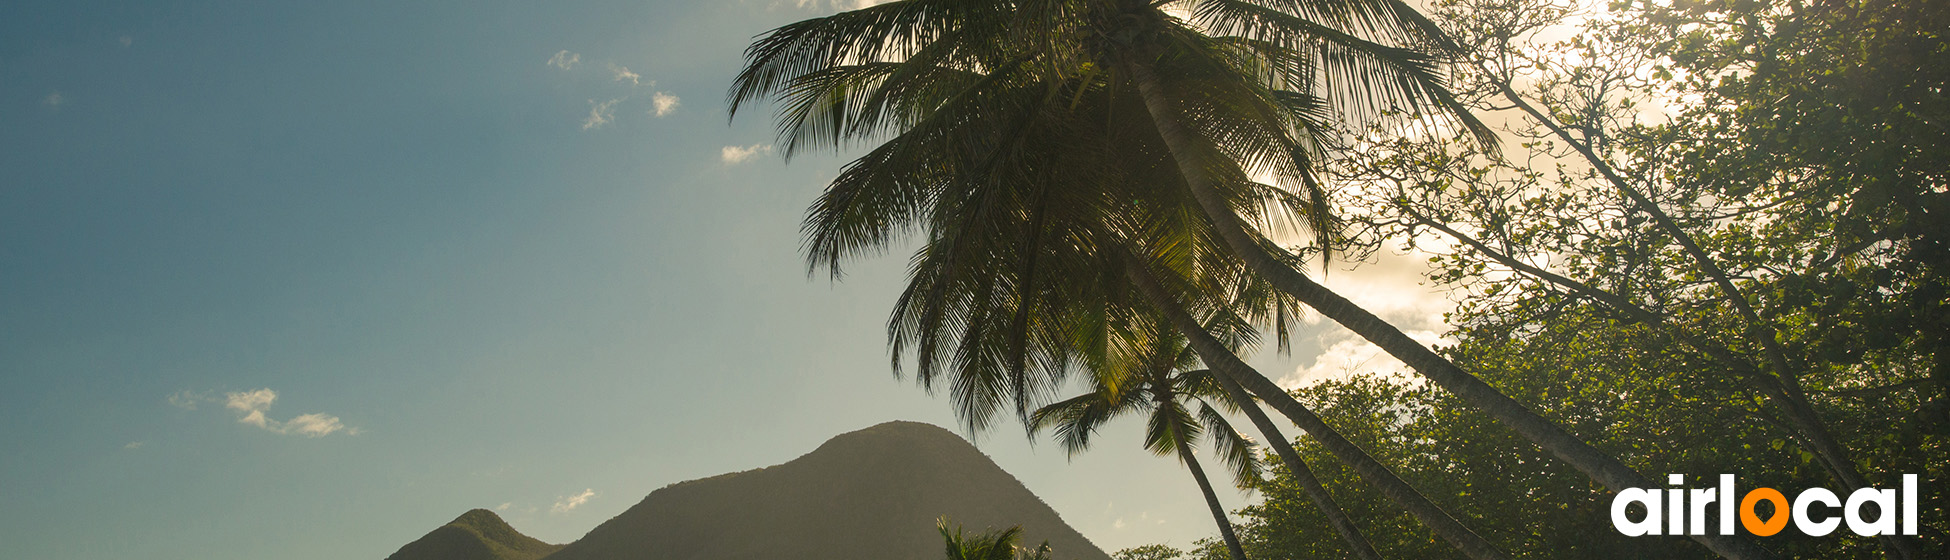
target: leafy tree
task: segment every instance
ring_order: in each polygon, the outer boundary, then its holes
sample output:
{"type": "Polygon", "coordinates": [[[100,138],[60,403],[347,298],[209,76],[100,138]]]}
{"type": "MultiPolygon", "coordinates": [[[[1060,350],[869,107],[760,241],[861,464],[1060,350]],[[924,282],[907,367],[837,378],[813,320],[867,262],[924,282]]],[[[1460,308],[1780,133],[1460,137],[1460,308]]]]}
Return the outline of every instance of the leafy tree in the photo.
{"type": "MultiPolygon", "coordinates": [[[[1502,359],[1460,362],[1495,380],[1513,361],[1561,359],[1559,327],[1568,323],[1601,335],[1618,354],[1669,365],[1669,382],[1737,414],[1708,417],[1668,412],[1667,426],[1708,425],[1753,435],[1793,464],[1799,485],[1891,486],[1900,472],[1942,476],[1930,466],[1943,446],[1945,295],[1941,223],[1946,187],[1942,131],[1944,70],[1913,63],[1918,53],[1943,52],[1943,8],[1899,3],[1677,3],[1665,6],[1620,3],[1607,14],[1577,14],[1537,2],[1450,3],[1441,17],[1473,55],[1464,96],[1482,110],[1514,109],[1510,133],[1525,139],[1521,158],[1494,157],[1444,137],[1369,146],[1342,162],[1346,180],[1366,182],[1363,244],[1432,234],[1454,244],[1420,244],[1439,253],[1437,278],[1465,296],[1453,321],[1463,350],[1502,359]],[[1536,39],[1560,32],[1570,14],[1586,22],[1564,41],[1536,39]],[[1889,80],[1886,87],[1856,80],[1869,75],[1889,80]]],[[[1920,539],[1884,537],[1881,544],[1893,557],[1931,558],[1941,536],[1920,539]]],[[[1636,364],[1569,360],[1555,366],[1615,379],[1636,364]]],[[[1783,467],[1718,455],[1746,476],[1782,476],[1783,467]]],[[[1640,435],[1661,445],[1733,445],[1647,429],[1640,435]]],[[[1576,426],[1576,412],[1532,400],[1553,418],[1576,426]]],[[[1821,555],[1866,554],[1861,548],[1820,544],[1821,555]]],[[[1637,464],[1658,452],[1646,448],[1622,453],[1637,464]]],[[[1511,380],[1496,385],[1521,396],[1511,380]]]]}
{"type": "Polygon", "coordinates": [[[1113,560],[1179,560],[1184,558],[1184,552],[1167,545],[1159,544],[1152,544],[1129,548],[1118,551],[1112,554],[1113,560]]]}

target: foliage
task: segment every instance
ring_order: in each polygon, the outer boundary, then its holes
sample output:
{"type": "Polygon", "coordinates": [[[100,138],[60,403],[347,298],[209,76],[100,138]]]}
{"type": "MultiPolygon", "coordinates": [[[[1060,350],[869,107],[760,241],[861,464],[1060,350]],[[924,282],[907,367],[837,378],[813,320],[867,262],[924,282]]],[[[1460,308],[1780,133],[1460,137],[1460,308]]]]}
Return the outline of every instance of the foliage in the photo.
{"type": "Polygon", "coordinates": [[[1119,550],[1112,555],[1113,560],[1179,560],[1184,558],[1184,552],[1167,545],[1159,544],[1153,544],[1119,550]]]}
{"type": "MultiPolygon", "coordinates": [[[[1349,206],[1374,210],[1356,217],[1349,249],[1357,254],[1403,239],[1435,254],[1433,279],[1456,290],[1452,360],[1645,473],[1685,473],[1690,480],[1736,472],[1745,487],[1832,488],[1848,473],[1887,489],[1905,472],[1923,476],[1921,557],[1939,557],[1950,544],[1943,486],[1950,478],[1945,397],[1950,281],[1945,280],[1950,173],[1946,173],[1944,66],[1946,18],[1942,3],[1842,2],[1730,2],[1620,3],[1597,14],[1540,2],[1488,0],[1444,3],[1439,18],[1467,48],[1464,97],[1484,112],[1519,110],[1506,129],[1522,141],[1513,153],[1487,153],[1437,134],[1375,142],[1386,134],[1349,137],[1359,147],[1338,162],[1349,206]],[[1818,448],[1822,431],[1838,443],[1831,453],[1818,448]]],[[[1705,555],[1671,537],[1622,538],[1608,524],[1610,496],[1444,393],[1403,379],[1366,377],[1307,389],[1305,399],[1422,489],[1509,551],[1538,558],[1667,558],[1705,555]]],[[[1266,486],[1266,503],[1247,509],[1240,531],[1254,558],[1342,557],[1316,515],[1282,474],[1266,486]]],[[[1364,522],[1389,557],[1455,557],[1312,446],[1302,446],[1346,509],[1364,522]]],[[[1875,557],[1890,543],[1845,536],[1810,538],[1789,531],[1764,542],[1787,557],[1875,557]]]]}
{"type": "Polygon", "coordinates": [[[951,529],[948,520],[944,518],[938,522],[938,529],[944,540],[947,560],[1052,560],[1051,550],[1047,542],[1033,548],[1017,545],[1021,533],[1021,527],[1013,527],[972,536],[965,536],[960,525],[951,529]]]}

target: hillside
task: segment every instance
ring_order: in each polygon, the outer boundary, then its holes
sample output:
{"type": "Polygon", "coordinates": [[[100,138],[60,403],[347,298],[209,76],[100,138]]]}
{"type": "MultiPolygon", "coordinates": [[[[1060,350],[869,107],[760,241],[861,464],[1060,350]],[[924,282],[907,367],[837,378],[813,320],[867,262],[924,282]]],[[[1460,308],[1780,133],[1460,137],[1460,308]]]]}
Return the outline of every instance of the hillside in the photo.
{"type": "Polygon", "coordinates": [[[1021,524],[1028,544],[1048,541],[1060,559],[1108,560],[1108,556],[1063,522],[1057,513],[981,452],[951,431],[923,423],[892,422],[835,437],[809,454],[781,465],[671,485],[653,492],[641,502],[551,556],[547,560],[768,560],[786,558],[809,560],[913,560],[943,557],[942,542],[934,527],[937,519],[945,515],[971,532],[1021,524]]]}
{"type": "Polygon", "coordinates": [[[493,512],[483,509],[476,509],[465,513],[451,522],[402,547],[386,560],[536,560],[562,549],[563,545],[548,544],[519,533],[493,512]]]}

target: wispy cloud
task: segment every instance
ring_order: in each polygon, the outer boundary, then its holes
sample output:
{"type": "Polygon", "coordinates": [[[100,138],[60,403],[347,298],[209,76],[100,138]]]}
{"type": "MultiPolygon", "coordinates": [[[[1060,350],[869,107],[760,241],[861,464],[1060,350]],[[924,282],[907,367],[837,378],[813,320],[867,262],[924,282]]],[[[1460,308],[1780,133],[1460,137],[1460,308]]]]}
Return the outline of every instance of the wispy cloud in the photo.
{"type": "Polygon", "coordinates": [[[53,91],[43,98],[43,104],[53,108],[58,108],[64,105],[67,101],[63,94],[58,91],[53,91]]]}
{"type": "Polygon", "coordinates": [[[279,395],[274,391],[268,388],[249,391],[225,393],[225,407],[237,413],[239,423],[254,426],[275,433],[317,438],[343,431],[349,435],[358,435],[358,428],[347,428],[337,416],[320,413],[303,414],[287,421],[276,421],[266,414],[279,395]]]}
{"type": "Polygon", "coordinates": [[[505,511],[509,509],[513,506],[512,502],[504,502],[493,509],[499,511],[505,511]]]}
{"type": "Polygon", "coordinates": [[[133,42],[133,36],[123,35],[118,40],[119,44],[124,47],[130,47],[133,42]]]}
{"type": "Polygon", "coordinates": [[[551,511],[557,513],[565,513],[574,510],[587,502],[595,496],[593,489],[586,489],[582,492],[571,496],[562,497],[551,507],[551,511]]]}
{"type": "Polygon", "coordinates": [[[133,441],[126,443],[123,447],[123,449],[128,450],[132,450],[139,449],[145,446],[147,442],[139,441],[133,441]]]}
{"type": "MultiPolygon", "coordinates": [[[[1456,307],[1444,291],[1425,284],[1428,254],[1420,252],[1397,254],[1382,252],[1374,260],[1351,269],[1335,270],[1322,283],[1401,329],[1413,339],[1425,345],[1437,344],[1448,329],[1442,316],[1456,307]]],[[[1279,381],[1283,387],[1293,388],[1358,374],[1408,372],[1404,364],[1346,329],[1311,314],[1304,320],[1325,327],[1319,339],[1323,350],[1310,364],[1297,367],[1293,373],[1279,381]]]]}
{"type": "Polygon", "coordinates": [[[167,397],[167,402],[172,406],[186,410],[196,410],[201,403],[214,402],[215,398],[211,393],[193,391],[185,389],[172,394],[167,397]]]}
{"type": "Polygon", "coordinates": [[[561,50],[548,60],[548,64],[567,71],[580,62],[580,55],[567,50],[561,50]]]}
{"type": "Polygon", "coordinates": [[[614,98],[601,102],[590,100],[591,109],[588,116],[582,123],[581,130],[591,130],[610,123],[614,120],[614,106],[623,98],[614,98]]]}
{"type": "Polygon", "coordinates": [[[756,144],[749,146],[724,146],[721,151],[721,160],[728,165],[734,165],[742,163],[760,154],[770,154],[773,150],[773,146],[769,144],[756,144]]]}
{"type": "Polygon", "coordinates": [[[654,107],[651,113],[657,117],[662,117],[667,115],[676,110],[680,103],[679,97],[662,91],[654,93],[652,101],[654,107]]]}
{"type": "Polygon", "coordinates": [[[625,67],[613,64],[608,65],[616,82],[628,82],[632,85],[639,85],[641,76],[625,67]]]}

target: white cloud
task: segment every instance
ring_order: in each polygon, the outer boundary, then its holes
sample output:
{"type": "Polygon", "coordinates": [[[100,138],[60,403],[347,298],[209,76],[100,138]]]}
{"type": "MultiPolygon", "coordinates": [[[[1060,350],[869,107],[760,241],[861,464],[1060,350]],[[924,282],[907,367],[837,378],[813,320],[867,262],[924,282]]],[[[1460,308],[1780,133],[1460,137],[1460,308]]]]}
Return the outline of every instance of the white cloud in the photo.
{"type": "Polygon", "coordinates": [[[721,151],[721,160],[728,165],[734,165],[744,162],[757,155],[772,153],[773,147],[769,144],[756,144],[749,146],[724,146],[721,151]]]}
{"type": "Polygon", "coordinates": [[[509,509],[513,506],[512,502],[504,502],[493,509],[499,511],[505,511],[509,509]]]}
{"type": "Polygon", "coordinates": [[[119,44],[124,47],[130,47],[133,41],[133,37],[125,35],[119,38],[119,44]]]}
{"type": "Polygon", "coordinates": [[[265,413],[276,398],[276,393],[269,389],[259,389],[252,391],[227,393],[226,408],[244,414],[239,418],[239,422],[275,431],[265,413]]]}
{"type": "Polygon", "coordinates": [[[326,436],[343,430],[349,435],[356,435],[361,432],[356,428],[347,428],[338,417],[321,413],[304,414],[283,422],[269,418],[266,413],[277,398],[276,392],[267,388],[248,391],[226,393],[225,407],[239,414],[238,422],[264,429],[273,433],[297,435],[314,438],[326,436]]]}
{"type": "MultiPolygon", "coordinates": [[[[1383,251],[1373,260],[1352,268],[1338,268],[1329,272],[1322,284],[1380,317],[1424,345],[1436,344],[1448,330],[1442,315],[1454,309],[1455,303],[1448,298],[1447,292],[1424,284],[1428,254],[1420,251],[1398,254],[1383,251]]],[[[1405,365],[1353,333],[1311,312],[1305,321],[1325,327],[1319,339],[1323,350],[1310,364],[1297,367],[1294,373],[1278,381],[1282,387],[1294,388],[1332,379],[1342,379],[1355,374],[1407,372],[1405,365]]]]}
{"type": "Polygon", "coordinates": [[[284,428],[289,432],[310,437],[321,437],[346,428],[338,417],[318,413],[300,415],[285,423],[284,428]]]}
{"type": "Polygon", "coordinates": [[[573,510],[584,504],[596,495],[592,489],[586,489],[582,492],[571,496],[567,496],[560,499],[551,507],[551,511],[557,513],[565,513],[573,510]]]}
{"type": "Polygon", "coordinates": [[[625,67],[612,64],[608,65],[614,77],[615,81],[621,82],[626,81],[633,85],[639,85],[641,76],[625,67]]]}
{"type": "Polygon", "coordinates": [[[43,103],[50,107],[58,108],[66,103],[66,99],[62,93],[58,91],[53,91],[43,98],[43,103]]]}
{"type": "Polygon", "coordinates": [[[167,397],[167,402],[172,406],[186,410],[196,410],[201,403],[212,402],[216,399],[209,392],[198,392],[185,389],[172,394],[167,397]]]}
{"type": "Polygon", "coordinates": [[[124,445],[123,448],[128,450],[132,450],[139,449],[146,445],[146,442],[140,441],[133,441],[124,445]]]}
{"type": "Polygon", "coordinates": [[[652,113],[655,117],[662,117],[675,111],[680,103],[679,97],[675,95],[660,91],[654,93],[652,101],[654,106],[652,113]]]}
{"type": "MultiPolygon", "coordinates": [[[[1330,335],[1322,335],[1324,341],[1332,337],[1333,342],[1308,365],[1296,368],[1293,374],[1281,380],[1279,384],[1288,389],[1315,384],[1325,380],[1343,379],[1359,374],[1409,372],[1404,363],[1385,353],[1378,346],[1345,331],[1330,335]]],[[[1404,333],[1426,346],[1433,345],[1442,339],[1441,335],[1431,330],[1411,330],[1404,333]]]]}
{"type": "Polygon", "coordinates": [[[552,57],[548,62],[549,65],[557,67],[563,70],[569,70],[579,63],[580,59],[580,55],[566,50],[561,50],[552,57]]]}
{"type": "Polygon", "coordinates": [[[614,98],[600,103],[590,99],[591,109],[589,115],[582,123],[581,130],[589,130],[601,127],[612,122],[614,118],[614,106],[623,98],[614,98]]]}

